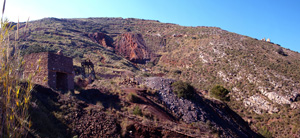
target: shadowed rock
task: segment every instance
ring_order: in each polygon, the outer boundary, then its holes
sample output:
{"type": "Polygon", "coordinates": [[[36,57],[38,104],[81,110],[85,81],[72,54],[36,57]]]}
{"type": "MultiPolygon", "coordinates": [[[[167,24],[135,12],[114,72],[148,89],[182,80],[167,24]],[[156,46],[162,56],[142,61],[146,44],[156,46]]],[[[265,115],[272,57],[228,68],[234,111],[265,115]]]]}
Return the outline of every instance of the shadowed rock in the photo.
{"type": "Polygon", "coordinates": [[[100,32],[101,33],[95,32],[97,33],[90,34],[88,35],[90,39],[91,39],[95,42],[96,42],[105,47],[111,47],[112,45],[112,41],[110,37],[105,34],[100,32]]]}

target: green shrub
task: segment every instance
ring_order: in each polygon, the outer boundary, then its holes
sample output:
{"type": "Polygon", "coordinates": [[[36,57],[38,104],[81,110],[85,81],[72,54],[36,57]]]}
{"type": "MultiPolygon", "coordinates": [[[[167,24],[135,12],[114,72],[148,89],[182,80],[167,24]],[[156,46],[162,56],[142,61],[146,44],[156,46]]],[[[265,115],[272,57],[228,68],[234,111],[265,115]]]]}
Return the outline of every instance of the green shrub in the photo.
{"type": "Polygon", "coordinates": [[[138,103],[142,101],[136,94],[132,93],[130,93],[127,97],[128,101],[135,103],[138,103]]]}
{"type": "Polygon", "coordinates": [[[32,45],[34,46],[29,46],[29,47],[21,51],[21,55],[25,55],[33,53],[48,52],[56,52],[53,50],[44,48],[44,47],[37,45],[32,45]]]}
{"type": "Polygon", "coordinates": [[[272,134],[266,127],[262,127],[259,131],[259,134],[263,136],[265,138],[272,138],[272,134]]]}
{"type": "Polygon", "coordinates": [[[180,81],[175,82],[172,84],[173,92],[180,98],[182,97],[186,99],[190,99],[193,98],[195,92],[194,91],[194,87],[189,84],[190,83],[184,82],[180,80],[180,81]]]}
{"type": "Polygon", "coordinates": [[[133,110],[133,114],[136,115],[142,116],[142,112],[140,108],[138,107],[140,106],[135,106],[135,108],[133,110]]]}
{"type": "Polygon", "coordinates": [[[211,96],[221,100],[224,101],[226,100],[227,101],[229,100],[229,96],[228,98],[227,95],[229,92],[227,89],[220,85],[218,85],[214,86],[210,91],[210,94],[211,96]]]}
{"type": "Polygon", "coordinates": [[[46,49],[38,45],[33,45],[35,46],[30,46],[21,52],[22,55],[25,55],[33,53],[46,52],[46,49]]]}

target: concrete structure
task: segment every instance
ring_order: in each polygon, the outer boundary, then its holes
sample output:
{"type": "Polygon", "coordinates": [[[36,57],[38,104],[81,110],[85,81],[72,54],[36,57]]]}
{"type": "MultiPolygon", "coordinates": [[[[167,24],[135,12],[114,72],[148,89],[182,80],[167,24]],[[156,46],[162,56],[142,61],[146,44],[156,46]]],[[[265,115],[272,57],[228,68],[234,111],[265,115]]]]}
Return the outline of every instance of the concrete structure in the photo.
{"type": "Polygon", "coordinates": [[[47,52],[44,52],[40,53],[35,53],[28,55],[24,56],[25,63],[23,75],[24,78],[28,78],[31,74],[33,76],[32,81],[33,83],[38,84],[58,90],[74,90],[74,76],[73,63],[73,59],[62,55],[63,54],[59,55],[53,53],[47,52]],[[33,74],[36,72],[34,76],[33,74]]]}

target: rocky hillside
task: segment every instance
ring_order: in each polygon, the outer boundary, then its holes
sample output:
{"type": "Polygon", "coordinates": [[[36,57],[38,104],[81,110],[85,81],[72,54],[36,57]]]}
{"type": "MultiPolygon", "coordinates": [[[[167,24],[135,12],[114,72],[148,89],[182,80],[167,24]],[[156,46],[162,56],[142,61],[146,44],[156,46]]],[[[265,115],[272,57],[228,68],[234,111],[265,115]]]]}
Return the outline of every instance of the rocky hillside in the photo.
{"type": "MultiPolygon", "coordinates": [[[[300,135],[300,83],[300,54],[273,43],[260,40],[226,31],[215,27],[188,27],[151,20],[112,18],[63,19],[47,18],[30,22],[26,28],[24,22],[20,26],[18,48],[22,49],[24,54],[42,51],[54,51],[63,50],[64,54],[74,58],[74,64],[78,66],[81,61],[88,58],[94,63],[98,84],[93,85],[116,92],[122,95],[122,87],[117,84],[128,78],[146,77],[157,76],[174,80],[181,80],[189,82],[201,93],[203,98],[210,99],[209,94],[211,88],[217,84],[222,85],[230,90],[230,101],[225,102],[232,110],[236,112],[250,125],[251,129],[259,133],[271,132],[274,137],[296,137],[300,135]]],[[[163,107],[172,109],[174,118],[183,115],[182,119],[185,123],[198,122],[206,122],[205,115],[199,121],[184,119],[189,116],[197,116],[205,111],[198,109],[194,112],[186,112],[179,108],[182,101],[176,101],[177,105],[172,105],[168,93],[158,92],[161,96],[160,100],[164,103],[163,107]]],[[[161,90],[146,83],[142,83],[137,86],[161,90]]],[[[213,102],[210,108],[217,109],[216,105],[213,102]]],[[[217,123],[213,118],[208,120],[217,123]]],[[[133,88],[138,85],[129,85],[133,88]]],[[[14,34],[10,40],[14,40],[14,34]]]]}
{"type": "MultiPolygon", "coordinates": [[[[165,85],[165,89],[161,89],[154,93],[142,88],[124,88],[121,95],[103,89],[99,89],[88,88],[75,94],[58,92],[41,86],[36,86],[32,94],[32,105],[30,109],[32,120],[32,130],[29,134],[33,137],[71,137],[75,136],[80,137],[258,137],[259,135],[252,131],[246,122],[239,116],[232,111],[226,104],[216,101],[205,100],[198,96],[195,101],[190,101],[186,99],[181,99],[175,96],[172,91],[170,85],[174,80],[157,77],[150,77],[144,82],[150,89],[165,85]],[[167,96],[168,98],[161,98],[161,96],[167,96]]],[[[98,84],[95,81],[93,85],[98,84]]]]}

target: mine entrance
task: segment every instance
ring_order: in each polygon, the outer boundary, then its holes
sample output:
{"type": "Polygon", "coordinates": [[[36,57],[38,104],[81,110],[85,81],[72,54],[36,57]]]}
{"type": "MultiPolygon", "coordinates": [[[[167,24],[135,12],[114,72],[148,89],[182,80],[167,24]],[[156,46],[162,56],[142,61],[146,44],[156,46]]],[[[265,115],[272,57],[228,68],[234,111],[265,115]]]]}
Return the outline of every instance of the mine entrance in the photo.
{"type": "Polygon", "coordinates": [[[68,88],[68,77],[66,73],[56,72],[56,88],[59,90],[67,90],[68,88]]]}

